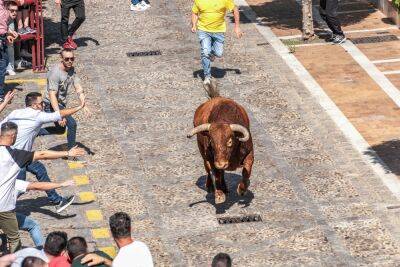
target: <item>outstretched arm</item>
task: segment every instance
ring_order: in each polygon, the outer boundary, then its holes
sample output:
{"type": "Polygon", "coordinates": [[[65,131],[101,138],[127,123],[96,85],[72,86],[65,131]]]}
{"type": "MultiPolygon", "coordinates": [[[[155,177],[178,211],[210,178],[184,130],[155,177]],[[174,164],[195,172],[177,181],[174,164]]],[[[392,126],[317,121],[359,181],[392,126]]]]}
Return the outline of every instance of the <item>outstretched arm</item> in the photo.
{"type": "Polygon", "coordinates": [[[234,30],[237,38],[241,38],[243,34],[240,29],[240,14],[239,10],[236,5],[233,10],[234,18],[234,24],[235,22],[234,30]]]}
{"type": "Polygon", "coordinates": [[[27,186],[27,190],[47,191],[49,190],[56,189],[63,187],[67,187],[70,186],[75,185],[75,184],[74,180],[68,180],[66,181],[61,183],[51,182],[32,182],[27,186]]]}
{"type": "Polygon", "coordinates": [[[38,151],[34,152],[33,159],[33,161],[40,160],[44,160],[57,159],[65,157],[77,157],[82,156],[85,154],[85,150],[76,146],[68,151],[52,151],[48,150],[44,151],[38,151]]]}

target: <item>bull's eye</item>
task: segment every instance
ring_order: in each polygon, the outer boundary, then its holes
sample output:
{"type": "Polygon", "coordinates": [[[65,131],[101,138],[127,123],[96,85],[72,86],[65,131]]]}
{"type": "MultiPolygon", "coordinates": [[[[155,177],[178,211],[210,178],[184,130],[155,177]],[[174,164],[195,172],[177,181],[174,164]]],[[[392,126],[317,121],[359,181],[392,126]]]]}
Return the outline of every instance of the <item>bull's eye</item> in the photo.
{"type": "Polygon", "coordinates": [[[231,147],[233,143],[233,142],[232,138],[230,138],[227,143],[227,147],[231,147]]]}

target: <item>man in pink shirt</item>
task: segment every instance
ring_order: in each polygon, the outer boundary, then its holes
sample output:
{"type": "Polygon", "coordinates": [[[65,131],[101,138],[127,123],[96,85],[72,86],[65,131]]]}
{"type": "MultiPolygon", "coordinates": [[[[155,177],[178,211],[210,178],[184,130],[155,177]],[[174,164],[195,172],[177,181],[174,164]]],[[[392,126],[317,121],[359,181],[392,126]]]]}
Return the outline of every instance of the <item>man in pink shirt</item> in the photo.
{"type": "MultiPolygon", "coordinates": [[[[18,36],[8,32],[8,26],[9,14],[8,7],[5,0],[0,0],[0,103],[4,101],[4,94],[5,96],[4,87],[4,82],[5,78],[6,70],[8,63],[7,45],[6,42],[12,43],[18,36]]],[[[24,2],[24,0],[17,0],[13,1],[18,5],[22,5],[24,2]]],[[[8,3],[11,1],[7,1],[8,3]]]]}
{"type": "Polygon", "coordinates": [[[68,261],[66,247],[67,249],[67,235],[65,232],[55,231],[50,233],[49,233],[46,239],[44,247],[44,251],[49,260],[49,267],[70,267],[71,265],[68,261]]]}

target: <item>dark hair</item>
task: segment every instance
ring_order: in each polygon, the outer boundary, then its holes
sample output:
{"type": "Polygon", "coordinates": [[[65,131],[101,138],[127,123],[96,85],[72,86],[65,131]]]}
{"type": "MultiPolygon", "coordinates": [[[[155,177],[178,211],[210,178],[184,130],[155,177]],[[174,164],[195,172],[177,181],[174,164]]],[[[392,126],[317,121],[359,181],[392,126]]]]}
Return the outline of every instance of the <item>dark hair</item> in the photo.
{"type": "Polygon", "coordinates": [[[53,256],[59,256],[66,247],[67,245],[67,233],[59,231],[55,231],[48,234],[48,235],[45,242],[44,249],[45,252],[53,256]]]}
{"type": "Polygon", "coordinates": [[[123,212],[118,212],[116,213],[110,217],[109,222],[111,232],[113,237],[116,238],[130,237],[131,235],[131,220],[128,214],[123,212]]]}
{"type": "Polygon", "coordinates": [[[0,132],[0,136],[5,136],[5,134],[11,131],[17,132],[18,128],[17,124],[16,124],[13,122],[7,121],[9,122],[6,122],[1,125],[0,132]]]}
{"type": "Polygon", "coordinates": [[[210,266],[215,267],[231,267],[232,265],[232,261],[229,255],[225,253],[219,253],[213,258],[212,265],[210,266]]]}
{"type": "Polygon", "coordinates": [[[38,97],[42,97],[42,94],[41,94],[37,92],[30,92],[32,93],[28,93],[25,98],[25,103],[26,107],[28,107],[32,106],[32,104],[36,101],[38,97]]]}
{"type": "Polygon", "coordinates": [[[88,249],[87,243],[83,237],[78,236],[70,239],[67,244],[67,248],[68,254],[71,260],[82,254],[86,254],[88,249]]]}
{"type": "Polygon", "coordinates": [[[6,2],[6,6],[7,8],[11,6],[18,6],[18,4],[16,2],[11,0],[11,1],[6,2]]]}
{"type": "Polygon", "coordinates": [[[31,256],[27,256],[23,261],[21,265],[23,267],[41,267],[45,266],[46,262],[39,258],[31,256]]]}

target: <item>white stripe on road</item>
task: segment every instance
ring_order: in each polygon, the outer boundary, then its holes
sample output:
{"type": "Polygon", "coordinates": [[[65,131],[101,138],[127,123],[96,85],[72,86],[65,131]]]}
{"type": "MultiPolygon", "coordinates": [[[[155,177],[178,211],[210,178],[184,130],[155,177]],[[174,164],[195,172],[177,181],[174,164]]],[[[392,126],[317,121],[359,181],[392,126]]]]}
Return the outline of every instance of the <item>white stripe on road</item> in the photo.
{"type": "Polygon", "coordinates": [[[387,166],[384,163],[375,152],[370,150],[370,146],[350,122],[336,105],[329,97],[311,75],[297,59],[271,30],[268,26],[262,26],[257,23],[257,16],[245,0],[236,0],[237,4],[247,7],[242,11],[248,19],[251,20],[256,28],[260,33],[271,45],[275,50],[298,77],[313,97],[315,97],[318,102],[336,124],[353,146],[360,154],[363,159],[373,170],[396,198],[400,200],[400,182],[396,176],[391,173],[387,173],[383,166],[387,166]]]}
{"type": "Polygon", "coordinates": [[[389,63],[400,62],[400,58],[393,58],[391,59],[386,59],[380,60],[370,61],[375,64],[389,63]]]}
{"type": "Polygon", "coordinates": [[[382,73],[385,75],[387,75],[400,74],[400,70],[394,70],[392,71],[383,71],[382,73]]]}

